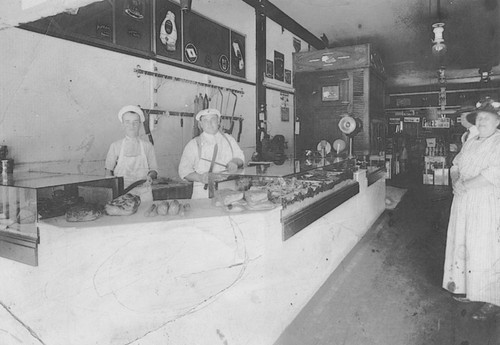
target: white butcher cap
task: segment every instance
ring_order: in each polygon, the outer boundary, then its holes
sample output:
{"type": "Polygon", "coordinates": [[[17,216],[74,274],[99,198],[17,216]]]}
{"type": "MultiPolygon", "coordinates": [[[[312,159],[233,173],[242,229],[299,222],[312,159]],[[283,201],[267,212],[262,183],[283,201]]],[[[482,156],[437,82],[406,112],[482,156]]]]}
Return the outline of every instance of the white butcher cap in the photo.
{"type": "Polygon", "coordinates": [[[200,119],[202,116],[211,115],[217,115],[219,119],[221,118],[221,114],[218,109],[208,108],[210,109],[206,109],[202,110],[196,114],[196,120],[200,121],[200,119]]]}
{"type": "Polygon", "coordinates": [[[141,108],[137,106],[131,105],[127,105],[120,109],[120,110],[118,113],[118,117],[121,123],[122,122],[123,124],[123,115],[126,113],[130,112],[135,113],[138,115],[139,115],[141,122],[144,122],[145,121],[145,117],[143,112],[141,108]]]}

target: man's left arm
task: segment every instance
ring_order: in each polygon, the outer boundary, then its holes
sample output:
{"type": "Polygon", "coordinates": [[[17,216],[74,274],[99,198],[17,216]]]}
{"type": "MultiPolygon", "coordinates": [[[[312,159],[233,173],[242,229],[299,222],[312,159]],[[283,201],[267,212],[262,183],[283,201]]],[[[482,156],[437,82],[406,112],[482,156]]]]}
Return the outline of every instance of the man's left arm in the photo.
{"type": "Polygon", "coordinates": [[[148,164],[148,168],[149,170],[147,176],[152,178],[150,179],[157,179],[158,175],[158,166],[155,153],[154,146],[153,147],[150,143],[147,146],[145,151],[148,164]]]}
{"type": "Polygon", "coordinates": [[[227,163],[227,167],[228,171],[234,171],[238,169],[243,167],[245,158],[243,152],[236,141],[231,135],[227,135],[230,144],[233,150],[233,158],[227,163]]]}

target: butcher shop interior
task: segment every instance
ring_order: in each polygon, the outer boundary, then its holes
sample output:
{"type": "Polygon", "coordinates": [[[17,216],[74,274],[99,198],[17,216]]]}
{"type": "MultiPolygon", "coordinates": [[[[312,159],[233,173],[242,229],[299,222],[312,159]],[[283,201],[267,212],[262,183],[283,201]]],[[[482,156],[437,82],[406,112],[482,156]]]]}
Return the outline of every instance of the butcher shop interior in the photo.
{"type": "Polygon", "coordinates": [[[68,0],[14,0],[4,4],[0,19],[0,262],[0,344],[67,345],[243,344],[247,345],[360,344],[419,345],[500,344],[500,90],[500,13],[499,0],[68,0]]]}

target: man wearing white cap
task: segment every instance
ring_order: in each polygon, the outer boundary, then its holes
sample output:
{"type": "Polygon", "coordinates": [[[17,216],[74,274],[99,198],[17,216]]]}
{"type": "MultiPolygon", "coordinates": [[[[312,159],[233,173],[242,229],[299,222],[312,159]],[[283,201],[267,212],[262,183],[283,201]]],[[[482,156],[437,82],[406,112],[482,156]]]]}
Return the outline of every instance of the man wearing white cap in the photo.
{"type": "Polygon", "coordinates": [[[118,117],[123,127],[125,134],[125,138],[112,143],[110,147],[106,158],[105,165],[106,175],[120,176],[124,178],[124,187],[126,188],[135,181],[144,179],[150,182],[157,177],[157,163],[154,148],[151,143],[143,140],[139,138],[139,132],[141,125],[145,120],[144,114],[141,108],[133,105],[129,105],[122,108],[118,113],[118,117]]]}
{"type": "Polygon", "coordinates": [[[184,149],[180,162],[178,170],[180,177],[188,181],[193,181],[193,199],[206,198],[209,196],[208,191],[205,186],[208,182],[208,173],[212,165],[212,172],[219,172],[225,170],[232,172],[243,166],[244,162],[244,156],[243,152],[233,137],[220,131],[220,123],[221,113],[216,109],[204,109],[197,114],[195,118],[199,122],[203,132],[197,137],[188,142],[184,149]]]}

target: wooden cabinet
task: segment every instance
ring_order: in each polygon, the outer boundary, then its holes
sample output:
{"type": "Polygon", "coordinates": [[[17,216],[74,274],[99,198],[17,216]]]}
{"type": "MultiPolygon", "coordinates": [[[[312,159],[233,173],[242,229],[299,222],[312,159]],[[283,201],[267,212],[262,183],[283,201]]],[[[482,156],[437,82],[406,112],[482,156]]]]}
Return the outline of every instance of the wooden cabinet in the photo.
{"type": "Polygon", "coordinates": [[[296,156],[300,156],[305,150],[316,150],[317,144],[324,139],[331,143],[337,139],[344,139],[348,144],[349,138],[338,129],[338,122],[343,116],[348,115],[360,119],[363,125],[361,132],[356,135],[353,140],[353,152],[357,155],[377,154],[384,150],[386,126],[384,110],[385,90],[385,80],[383,67],[376,55],[368,44],[354,46],[329,49],[319,51],[299,53],[294,54],[294,62],[296,97],[296,114],[301,127],[296,139],[296,156]]]}

